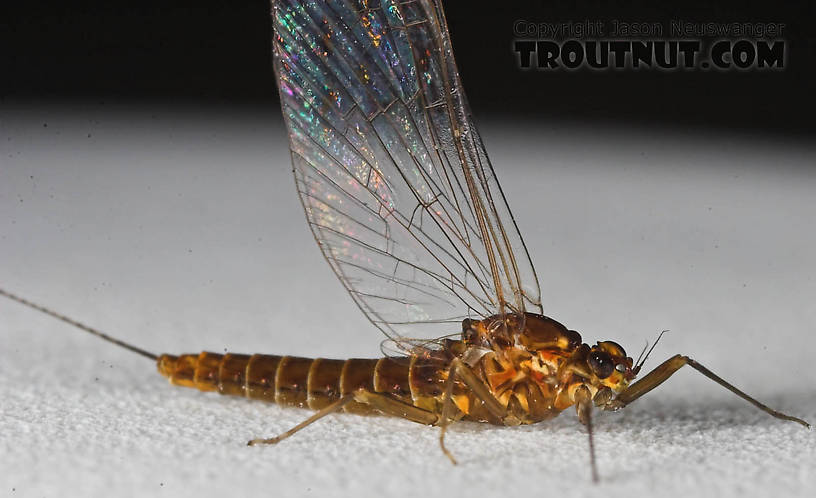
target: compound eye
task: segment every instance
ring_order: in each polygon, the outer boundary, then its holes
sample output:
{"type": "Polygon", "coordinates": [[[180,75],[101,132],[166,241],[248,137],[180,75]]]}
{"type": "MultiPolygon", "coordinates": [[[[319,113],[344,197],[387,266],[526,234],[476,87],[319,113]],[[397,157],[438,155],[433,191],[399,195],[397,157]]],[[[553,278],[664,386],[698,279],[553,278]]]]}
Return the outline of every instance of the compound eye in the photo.
{"type": "Polygon", "coordinates": [[[599,379],[604,379],[610,376],[615,368],[612,358],[608,353],[601,351],[592,351],[588,356],[588,363],[593,372],[599,379]]]}
{"type": "Polygon", "coordinates": [[[621,373],[625,373],[627,368],[625,364],[620,363],[615,366],[615,370],[616,370],[621,373]]]}
{"type": "Polygon", "coordinates": [[[603,341],[598,343],[598,346],[605,351],[615,356],[626,357],[625,351],[620,345],[613,341],[603,341]]]}

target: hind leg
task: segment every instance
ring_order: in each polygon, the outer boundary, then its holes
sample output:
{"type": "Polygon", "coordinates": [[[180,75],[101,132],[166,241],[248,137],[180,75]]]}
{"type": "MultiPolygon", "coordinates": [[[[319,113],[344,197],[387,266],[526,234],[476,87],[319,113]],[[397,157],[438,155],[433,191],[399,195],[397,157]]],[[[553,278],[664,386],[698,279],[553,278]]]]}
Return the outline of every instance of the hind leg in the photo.
{"type": "Polygon", "coordinates": [[[275,444],[301,430],[329,414],[339,411],[351,401],[365,404],[387,415],[406,419],[426,425],[436,425],[439,419],[437,415],[429,411],[421,409],[409,404],[405,403],[385,394],[376,393],[361,389],[351,393],[347,393],[337,400],[323,408],[307,419],[281,434],[271,438],[262,438],[250,440],[247,444],[251,446],[266,444],[275,444]]]}

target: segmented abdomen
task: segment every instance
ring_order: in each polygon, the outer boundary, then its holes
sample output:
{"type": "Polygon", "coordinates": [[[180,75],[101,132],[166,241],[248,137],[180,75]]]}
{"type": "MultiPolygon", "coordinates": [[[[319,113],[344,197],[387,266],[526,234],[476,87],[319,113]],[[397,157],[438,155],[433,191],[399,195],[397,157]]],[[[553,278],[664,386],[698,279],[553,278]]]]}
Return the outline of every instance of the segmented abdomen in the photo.
{"type": "MultiPolygon", "coordinates": [[[[391,358],[338,360],[302,358],[293,356],[225,354],[203,352],[197,355],[162,355],[158,360],[158,369],[172,384],[266,401],[318,410],[344,395],[362,388],[372,392],[387,393],[404,402],[433,411],[444,382],[441,374],[446,366],[438,360],[430,363],[412,358],[396,360],[391,358]]],[[[368,406],[353,402],[344,407],[346,412],[369,413],[373,411],[368,406]]]]}

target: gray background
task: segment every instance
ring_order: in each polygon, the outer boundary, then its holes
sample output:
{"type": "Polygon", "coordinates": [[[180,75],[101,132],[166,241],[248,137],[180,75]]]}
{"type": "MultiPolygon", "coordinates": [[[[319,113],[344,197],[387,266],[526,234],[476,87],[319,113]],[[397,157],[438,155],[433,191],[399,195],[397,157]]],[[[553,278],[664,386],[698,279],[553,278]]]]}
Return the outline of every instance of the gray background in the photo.
{"type": "MultiPolygon", "coordinates": [[[[0,494],[15,496],[251,495],[385,495],[470,496],[481,493],[582,495],[586,492],[712,496],[809,495],[816,489],[814,432],[768,417],[692,371],[684,371],[623,413],[598,415],[597,444],[602,485],[590,485],[586,437],[572,410],[551,422],[519,429],[460,423],[451,430],[448,445],[462,464],[453,468],[438,449],[436,430],[396,419],[334,415],[276,447],[246,448],[248,438],[274,435],[306,417],[308,412],[168,386],[149,362],[6,300],[0,302],[0,494]]],[[[6,100],[0,116],[0,285],[154,352],[236,351],[337,357],[377,355],[381,334],[360,314],[324,262],[309,233],[293,187],[283,125],[276,107],[180,106],[83,101],[60,105],[6,100]]],[[[634,355],[662,329],[670,329],[646,366],[653,366],[675,352],[686,353],[771,405],[815,422],[813,357],[816,289],[813,144],[764,135],[570,122],[478,120],[486,145],[540,275],[545,312],[582,333],[586,342],[614,339],[634,355]]]]}

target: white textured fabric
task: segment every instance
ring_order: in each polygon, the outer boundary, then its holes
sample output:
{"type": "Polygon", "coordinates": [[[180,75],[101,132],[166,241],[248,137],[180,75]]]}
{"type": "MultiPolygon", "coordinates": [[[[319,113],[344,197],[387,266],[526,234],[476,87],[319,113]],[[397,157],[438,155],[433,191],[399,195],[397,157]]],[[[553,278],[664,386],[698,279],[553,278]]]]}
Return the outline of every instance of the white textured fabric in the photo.
{"type": "MultiPolygon", "coordinates": [[[[8,301],[0,299],[0,494],[4,496],[587,496],[813,496],[816,489],[816,432],[766,416],[689,368],[619,414],[598,414],[596,439],[601,485],[590,483],[587,438],[571,409],[549,423],[515,429],[460,422],[451,429],[447,445],[462,463],[454,468],[439,451],[436,429],[384,417],[331,416],[275,447],[245,447],[247,439],[277,434],[307,417],[310,412],[168,386],[148,361],[8,301]]],[[[149,350],[174,353],[223,350],[337,357],[378,355],[379,334],[354,307],[313,245],[293,188],[282,128],[276,109],[238,113],[89,106],[38,108],[7,103],[0,126],[0,285],[149,350]]],[[[686,353],[772,406],[816,422],[814,356],[816,278],[813,147],[748,137],[596,128],[538,123],[529,127],[489,121],[481,126],[485,142],[540,276],[546,313],[581,332],[586,341],[615,339],[633,355],[662,329],[670,329],[646,366],[653,366],[675,352],[686,353]]]]}

